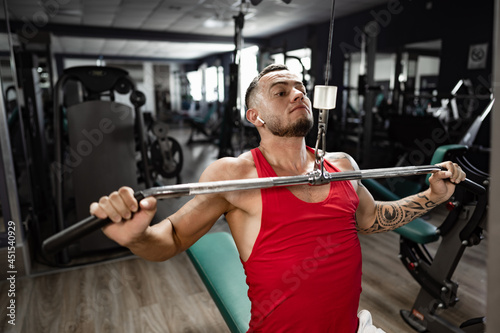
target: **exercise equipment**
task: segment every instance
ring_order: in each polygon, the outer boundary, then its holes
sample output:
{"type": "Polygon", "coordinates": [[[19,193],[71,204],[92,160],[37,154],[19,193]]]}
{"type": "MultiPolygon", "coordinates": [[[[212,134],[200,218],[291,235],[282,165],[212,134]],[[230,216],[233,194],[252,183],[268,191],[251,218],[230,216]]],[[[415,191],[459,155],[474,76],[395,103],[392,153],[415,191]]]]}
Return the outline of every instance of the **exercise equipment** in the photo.
{"type": "Polygon", "coordinates": [[[235,47],[233,51],[233,61],[229,66],[229,91],[228,100],[223,111],[222,120],[220,131],[219,150],[218,157],[220,158],[230,156],[234,156],[234,150],[232,142],[232,139],[235,128],[242,130],[241,126],[242,124],[240,112],[238,105],[238,90],[240,82],[239,77],[239,67],[241,58],[241,54],[243,42],[242,31],[245,19],[243,11],[243,6],[244,2],[242,1],[239,14],[233,17],[235,30],[234,37],[234,43],[235,47]]]}
{"type": "MultiPolygon", "coordinates": [[[[145,95],[136,89],[134,82],[125,70],[111,67],[83,66],[66,69],[56,84],[54,91],[54,161],[51,165],[57,213],[57,230],[62,230],[88,215],[88,206],[94,199],[124,185],[135,188],[153,186],[158,174],[168,177],[175,177],[179,175],[182,164],[182,153],[179,144],[172,138],[168,137],[168,129],[166,125],[155,121],[151,114],[142,112],[141,108],[146,102],[145,95]],[[120,95],[128,95],[131,106],[117,101],[120,95]],[[113,169],[101,167],[111,164],[121,166],[113,169]]],[[[75,245],[72,251],[76,253],[113,249],[119,246],[101,234],[94,234],[75,245]]]]}
{"type": "MultiPolygon", "coordinates": [[[[400,259],[410,273],[422,287],[410,311],[402,310],[401,315],[406,322],[418,332],[437,332],[441,333],[454,332],[485,332],[485,326],[484,317],[466,321],[457,327],[440,316],[439,310],[446,309],[454,306],[458,301],[457,293],[458,285],[452,278],[454,272],[466,248],[472,246],[478,245],[482,238],[482,231],[485,226],[487,211],[488,198],[486,189],[470,192],[458,186],[456,191],[450,201],[449,206],[451,210],[444,222],[437,228],[436,233],[441,237],[441,242],[435,255],[431,257],[425,247],[426,243],[420,243],[405,237],[401,237],[400,250],[400,259]],[[473,210],[469,218],[461,218],[461,213],[465,210],[473,210]]],[[[479,178],[477,173],[470,169],[465,165],[461,165],[470,177],[479,178]]],[[[488,180],[483,178],[483,183],[488,180]]]]}
{"type": "MultiPolygon", "coordinates": [[[[457,294],[458,284],[452,280],[454,272],[466,248],[480,244],[487,214],[488,197],[487,190],[489,179],[488,175],[473,168],[468,164],[464,162],[464,156],[467,151],[467,146],[461,145],[446,145],[438,148],[433,156],[432,163],[438,163],[450,159],[458,163],[464,170],[469,178],[482,185],[474,187],[457,186],[455,193],[446,205],[450,210],[449,214],[440,226],[436,227],[422,219],[417,219],[402,227],[394,230],[401,235],[399,256],[404,266],[421,287],[419,293],[411,310],[401,310],[401,316],[409,326],[419,332],[441,333],[454,332],[470,332],[479,333],[485,331],[484,318],[476,318],[464,322],[458,327],[440,316],[439,312],[454,306],[458,301],[457,294]],[[425,245],[440,240],[440,244],[434,256],[430,255],[425,245]]],[[[363,183],[378,200],[398,200],[399,197],[372,180],[363,180],[363,183]]]]}
{"type": "Polygon", "coordinates": [[[246,282],[246,276],[242,267],[238,251],[231,235],[225,232],[219,232],[215,233],[209,233],[205,235],[186,251],[194,266],[219,310],[222,316],[231,332],[244,333],[248,331],[250,319],[250,313],[251,304],[249,298],[247,297],[248,289],[246,282]]]}
{"type": "MultiPolygon", "coordinates": [[[[54,161],[52,165],[52,175],[54,179],[54,188],[57,213],[57,230],[62,230],[88,214],[88,206],[95,196],[99,196],[125,184],[138,187],[136,160],[135,128],[140,130],[139,137],[142,156],[145,156],[145,149],[143,118],[139,108],[144,102],[140,93],[135,92],[135,85],[126,71],[118,68],[106,67],[83,66],[66,69],[55,85],[53,106],[54,130],[54,161]],[[134,110],[128,105],[116,102],[116,94],[124,95],[128,94],[133,105],[137,105],[134,110]],[[113,170],[102,168],[103,165],[109,165],[116,162],[121,167],[113,170]]],[[[76,243],[69,249],[70,255],[117,248],[117,244],[107,239],[102,234],[94,234],[76,243]]],[[[142,163],[147,164],[149,160],[142,158],[142,163]]],[[[146,183],[150,185],[150,181],[146,176],[146,183]]],[[[66,257],[61,261],[67,261],[66,257]]],[[[148,169],[147,165],[143,168],[148,169]]]]}
{"type": "Polygon", "coordinates": [[[219,130],[221,126],[221,121],[218,116],[219,101],[209,103],[208,109],[206,113],[203,117],[190,117],[186,119],[191,127],[191,132],[188,140],[188,144],[194,143],[207,142],[213,143],[218,138],[219,134],[219,130]],[[205,140],[195,139],[195,135],[199,133],[205,136],[205,140]],[[213,121],[214,115],[218,118],[213,121]]]}
{"type": "Polygon", "coordinates": [[[176,178],[176,182],[181,183],[180,175],[183,164],[183,154],[182,149],[178,141],[169,135],[169,129],[166,123],[155,120],[155,119],[151,112],[144,112],[145,125],[147,129],[147,146],[150,152],[151,165],[149,170],[150,178],[155,185],[158,186],[162,185],[161,179],[170,178],[176,178]]]}
{"type": "MultiPolygon", "coordinates": [[[[326,182],[346,180],[354,180],[370,178],[388,178],[398,176],[410,176],[429,173],[444,170],[440,167],[435,165],[430,165],[426,166],[419,166],[407,167],[374,169],[333,173],[324,172],[321,168],[305,175],[281,177],[270,177],[250,179],[220,181],[200,183],[181,184],[175,185],[151,188],[135,192],[135,198],[139,201],[147,197],[154,197],[158,199],[163,199],[184,196],[207,194],[241,190],[258,189],[282,186],[303,185],[318,185],[326,182]]],[[[54,253],[60,250],[74,241],[92,232],[101,228],[110,222],[108,219],[103,220],[94,216],[90,216],[50,237],[43,242],[43,250],[47,253],[54,253]]],[[[463,185],[473,188],[480,186],[466,178],[463,185]]]]}

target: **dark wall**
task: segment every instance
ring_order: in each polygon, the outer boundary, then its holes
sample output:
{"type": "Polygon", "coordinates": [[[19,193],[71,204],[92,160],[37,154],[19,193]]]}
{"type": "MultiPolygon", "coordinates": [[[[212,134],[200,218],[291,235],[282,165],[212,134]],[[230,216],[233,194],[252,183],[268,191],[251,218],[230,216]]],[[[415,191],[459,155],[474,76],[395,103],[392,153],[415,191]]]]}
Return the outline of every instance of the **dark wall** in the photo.
{"type": "Polygon", "coordinates": [[[482,85],[489,84],[488,88],[491,87],[491,79],[493,56],[493,13],[494,1],[454,1],[448,0],[446,9],[450,16],[455,18],[441,25],[441,31],[443,42],[441,57],[440,80],[440,88],[449,91],[458,80],[464,77],[470,78],[475,85],[480,84],[482,85]],[[488,43],[487,65],[485,69],[478,69],[468,70],[467,67],[470,45],[482,43],[488,43]]]}

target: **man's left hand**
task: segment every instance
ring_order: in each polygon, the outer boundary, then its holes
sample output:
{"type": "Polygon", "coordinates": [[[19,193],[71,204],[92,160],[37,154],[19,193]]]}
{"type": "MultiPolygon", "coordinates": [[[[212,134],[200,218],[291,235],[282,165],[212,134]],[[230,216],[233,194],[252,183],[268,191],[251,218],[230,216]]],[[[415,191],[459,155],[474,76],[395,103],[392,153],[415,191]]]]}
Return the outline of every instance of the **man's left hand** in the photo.
{"type": "Polygon", "coordinates": [[[441,163],[437,164],[437,165],[445,168],[447,170],[439,171],[433,173],[429,180],[431,194],[433,201],[438,202],[443,202],[449,199],[455,190],[455,185],[466,179],[466,175],[465,173],[458,164],[449,161],[441,163]]]}

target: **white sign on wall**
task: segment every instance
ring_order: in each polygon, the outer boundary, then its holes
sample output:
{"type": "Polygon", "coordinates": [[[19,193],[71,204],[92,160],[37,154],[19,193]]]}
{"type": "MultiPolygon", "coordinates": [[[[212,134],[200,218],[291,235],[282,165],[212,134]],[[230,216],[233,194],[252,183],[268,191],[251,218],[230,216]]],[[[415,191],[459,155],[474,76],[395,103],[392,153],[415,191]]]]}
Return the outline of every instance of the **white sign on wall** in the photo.
{"type": "Polygon", "coordinates": [[[470,45],[468,61],[468,69],[482,69],[486,68],[487,53],[488,49],[488,45],[489,44],[485,43],[484,44],[480,44],[470,45]]]}

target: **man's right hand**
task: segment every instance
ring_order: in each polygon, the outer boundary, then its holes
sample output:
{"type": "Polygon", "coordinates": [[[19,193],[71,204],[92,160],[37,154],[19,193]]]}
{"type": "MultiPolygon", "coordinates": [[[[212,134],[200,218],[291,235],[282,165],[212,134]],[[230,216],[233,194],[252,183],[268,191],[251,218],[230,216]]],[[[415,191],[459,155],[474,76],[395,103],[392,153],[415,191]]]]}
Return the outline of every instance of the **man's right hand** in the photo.
{"type": "Polygon", "coordinates": [[[109,224],[102,229],[106,236],[123,246],[128,247],[141,240],[145,235],[147,229],[156,212],[156,199],[152,197],[145,198],[138,203],[134,196],[133,190],[129,187],[123,187],[107,196],[102,196],[98,202],[93,202],[90,206],[90,213],[101,219],[109,218],[113,223],[109,224]]]}

